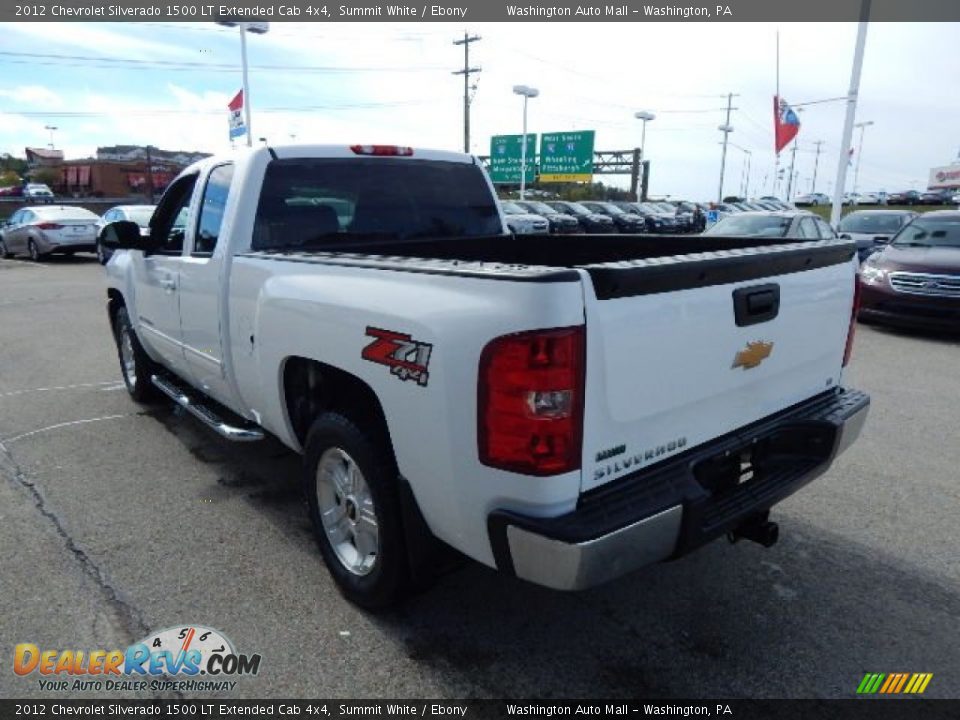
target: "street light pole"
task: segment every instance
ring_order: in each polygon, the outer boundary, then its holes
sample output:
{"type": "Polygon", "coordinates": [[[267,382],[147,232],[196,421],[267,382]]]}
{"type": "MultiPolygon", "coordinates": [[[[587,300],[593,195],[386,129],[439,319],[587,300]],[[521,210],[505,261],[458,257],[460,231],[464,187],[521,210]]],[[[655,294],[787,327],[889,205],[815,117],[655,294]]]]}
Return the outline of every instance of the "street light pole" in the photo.
{"type": "Polygon", "coordinates": [[[45,125],[45,129],[49,131],[50,135],[50,141],[49,146],[52,151],[55,147],[54,144],[53,135],[54,131],[58,130],[58,126],[45,125]]]}
{"type": "MultiPolygon", "coordinates": [[[[647,122],[655,119],[655,114],[648,111],[639,111],[634,114],[635,118],[642,121],[642,130],[640,150],[640,166],[642,169],[645,158],[645,132],[647,122]]],[[[641,182],[637,182],[637,202],[643,202],[643,188],[641,182]]]]}
{"type": "Polygon", "coordinates": [[[860,132],[860,140],[856,155],[856,161],[853,188],[853,193],[856,194],[858,187],[858,179],[859,175],[860,159],[862,155],[865,128],[874,124],[874,121],[864,121],[854,125],[855,128],[859,128],[860,132]]]}
{"type": "Polygon", "coordinates": [[[520,201],[525,199],[527,157],[527,107],[529,99],[537,97],[540,92],[535,88],[522,85],[513,86],[513,93],[523,96],[523,126],[521,142],[521,168],[520,201]]]}

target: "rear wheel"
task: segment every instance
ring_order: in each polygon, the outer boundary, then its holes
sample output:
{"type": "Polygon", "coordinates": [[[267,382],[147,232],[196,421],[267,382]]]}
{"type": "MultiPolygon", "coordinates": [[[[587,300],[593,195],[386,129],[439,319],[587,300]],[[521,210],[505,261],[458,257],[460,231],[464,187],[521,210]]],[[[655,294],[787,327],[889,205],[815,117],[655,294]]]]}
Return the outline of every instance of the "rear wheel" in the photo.
{"type": "Polygon", "coordinates": [[[47,256],[40,253],[35,241],[32,238],[28,240],[28,251],[30,259],[35,262],[40,262],[47,256]]]}
{"type": "Polygon", "coordinates": [[[137,402],[146,403],[156,399],[160,394],[152,383],[150,378],[157,370],[156,366],[143,349],[130,322],[128,311],[124,306],[117,310],[114,319],[114,329],[123,380],[132,398],[137,402]]]}
{"type": "Polygon", "coordinates": [[[350,601],[369,609],[383,608],[400,600],[407,586],[408,572],[396,473],[389,450],[377,435],[361,428],[350,419],[338,413],[328,412],[320,415],[314,422],[308,434],[305,450],[303,483],[310,515],[323,559],[340,590],[350,601]]]}

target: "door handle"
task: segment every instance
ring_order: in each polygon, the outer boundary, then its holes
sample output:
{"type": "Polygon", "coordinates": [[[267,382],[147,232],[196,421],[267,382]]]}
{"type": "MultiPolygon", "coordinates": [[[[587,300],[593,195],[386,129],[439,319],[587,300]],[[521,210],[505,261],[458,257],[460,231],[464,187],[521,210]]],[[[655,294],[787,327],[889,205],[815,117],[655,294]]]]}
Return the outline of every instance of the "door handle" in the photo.
{"type": "Polygon", "coordinates": [[[733,292],[733,297],[735,320],[737,326],[741,327],[768,321],[778,316],[780,301],[780,288],[777,283],[741,288],[733,292]]]}
{"type": "Polygon", "coordinates": [[[176,280],[168,278],[160,281],[160,284],[163,289],[169,292],[172,292],[176,290],[176,280]]]}

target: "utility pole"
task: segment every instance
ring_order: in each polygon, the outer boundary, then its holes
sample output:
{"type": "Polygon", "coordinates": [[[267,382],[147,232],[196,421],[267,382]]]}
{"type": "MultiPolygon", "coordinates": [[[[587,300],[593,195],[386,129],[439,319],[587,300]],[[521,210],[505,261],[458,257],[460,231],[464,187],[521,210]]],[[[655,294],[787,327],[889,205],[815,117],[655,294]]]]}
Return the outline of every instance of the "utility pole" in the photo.
{"type": "Polygon", "coordinates": [[[814,143],[816,147],[815,166],[814,166],[812,182],[811,189],[811,193],[815,192],[818,167],[818,163],[819,157],[821,151],[820,149],[824,142],[819,140],[814,143]]]}
{"type": "Polygon", "coordinates": [[[726,110],[726,119],[725,124],[718,127],[724,134],[722,155],[719,185],[717,202],[722,202],[723,192],[723,184],[727,151],[728,138],[729,134],[734,129],[730,125],[730,116],[732,109],[732,98],[739,94],[728,93],[728,104],[726,110]]]}
{"type": "Polygon", "coordinates": [[[789,202],[792,196],[794,181],[794,171],[797,148],[798,141],[794,140],[791,156],[791,163],[789,173],[786,200],[789,202]]]}
{"type": "Polygon", "coordinates": [[[464,36],[462,40],[453,41],[453,45],[463,45],[464,49],[464,65],[462,70],[455,71],[451,74],[464,76],[464,93],[463,102],[464,124],[464,152],[470,154],[470,75],[481,72],[481,68],[471,68],[469,62],[469,49],[470,43],[481,40],[481,36],[475,35],[471,36],[465,31],[464,36]]]}
{"type": "Polygon", "coordinates": [[[148,199],[150,204],[154,204],[154,184],[151,146],[147,145],[145,149],[146,159],[146,175],[148,199]]]}

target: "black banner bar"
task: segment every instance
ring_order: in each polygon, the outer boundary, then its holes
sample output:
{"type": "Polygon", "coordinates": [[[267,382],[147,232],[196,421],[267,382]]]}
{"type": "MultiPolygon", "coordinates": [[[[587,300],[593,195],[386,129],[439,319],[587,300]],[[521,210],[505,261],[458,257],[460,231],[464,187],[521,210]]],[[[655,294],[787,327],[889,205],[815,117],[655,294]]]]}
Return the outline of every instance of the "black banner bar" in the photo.
{"type": "Polygon", "coordinates": [[[178,718],[182,720],[207,720],[224,717],[265,718],[313,718],[336,720],[344,718],[427,718],[443,720],[510,718],[611,718],[727,718],[739,720],[778,720],[782,719],[827,720],[838,718],[854,720],[934,720],[960,717],[960,700],[929,700],[898,698],[862,698],[850,700],[638,700],[395,700],[359,701],[336,699],[298,700],[225,700],[221,699],[151,700],[102,699],[96,700],[0,700],[0,718],[103,717],[111,718],[126,717],[178,718]]]}
{"type": "MultiPolygon", "coordinates": [[[[398,3],[355,0],[330,2],[306,0],[232,0],[228,2],[183,0],[163,1],[143,0],[0,0],[0,21],[59,22],[121,22],[125,21],[200,22],[236,21],[241,22],[469,22],[511,21],[522,22],[813,22],[836,21],[853,22],[859,19],[862,0],[709,0],[709,4],[701,0],[615,0],[611,2],[571,2],[567,0],[445,0],[438,2],[419,0],[398,3]]],[[[884,22],[937,22],[960,21],[960,2],[955,0],[871,0],[870,20],[884,22]]]]}

